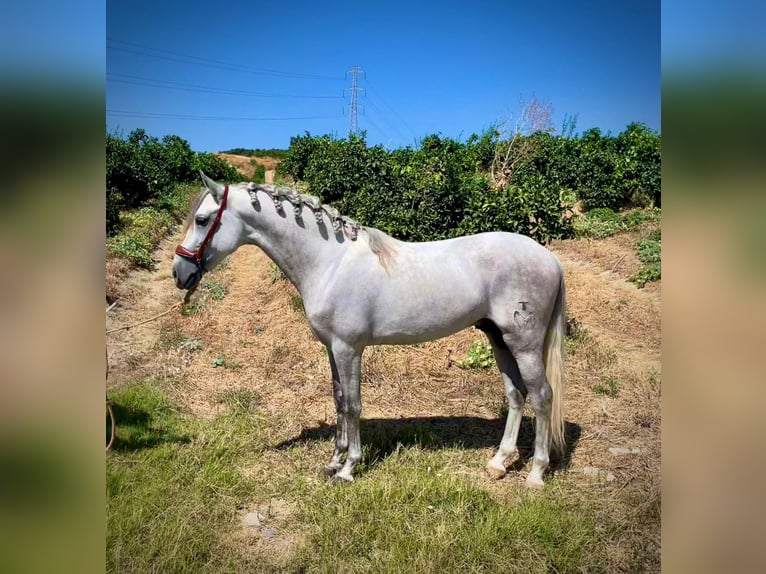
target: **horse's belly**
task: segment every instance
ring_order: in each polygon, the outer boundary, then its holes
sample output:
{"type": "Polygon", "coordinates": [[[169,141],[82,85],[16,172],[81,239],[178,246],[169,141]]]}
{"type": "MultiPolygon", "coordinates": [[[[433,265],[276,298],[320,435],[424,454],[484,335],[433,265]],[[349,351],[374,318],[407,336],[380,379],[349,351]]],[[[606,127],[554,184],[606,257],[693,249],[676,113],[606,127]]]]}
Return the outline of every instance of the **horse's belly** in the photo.
{"type": "Polygon", "coordinates": [[[447,336],[473,324],[486,314],[486,306],[478,289],[455,289],[456,284],[440,284],[439,289],[427,290],[414,290],[406,293],[402,292],[395,297],[387,296],[380,297],[373,313],[372,330],[372,344],[410,344],[432,340],[447,336]]]}

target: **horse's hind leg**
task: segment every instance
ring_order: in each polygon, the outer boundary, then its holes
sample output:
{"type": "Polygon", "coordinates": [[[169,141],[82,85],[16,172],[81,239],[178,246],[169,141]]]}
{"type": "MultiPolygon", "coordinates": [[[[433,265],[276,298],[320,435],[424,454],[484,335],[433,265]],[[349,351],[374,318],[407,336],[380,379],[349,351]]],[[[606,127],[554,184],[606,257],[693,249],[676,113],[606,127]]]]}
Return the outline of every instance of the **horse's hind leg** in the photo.
{"type": "Polygon", "coordinates": [[[501,479],[506,473],[506,462],[516,451],[516,445],[522,418],[523,407],[527,392],[514,357],[503,341],[499,329],[493,325],[494,329],[481,327],[487,334],[493,349],[495,359],[501,374],[508,403],[508,414],[504,432],[498,451],[488,463],[486,468],[489,475],[495,479],[501,479]]]}
{"type": "MultiPolygon", "coordinates": [[[[545,373],[545,368],[542,356],[542,344],[536,350],[530,349],[515,352],[514,356],[522,379],[529,393],[531,404],[535,414],[536,422],[535,448],[532,468],[526,480],[528,486],[539,489],[543,487],[543,475],[549,464],[550,429],[552,396],[552,390],[545,373]]],[[[504,340],[509,343],[509,336],[505,335],[504,340]]]]}
{"type": "Polygon", "coordinates": [[[519,436],[519,430],[527,392],[519,373],[519,369],[513,356],[505,345],[501,347],[492,342],[492,348],[495,354],[495,360],[500,371],[505,389],[505,395],[508,400],[508,415],[499,448],[487,465],[487,473],[494,479],[502,478],[506,474],[505,464],[508,459],[516,453],[516,442],[519,436]]]}

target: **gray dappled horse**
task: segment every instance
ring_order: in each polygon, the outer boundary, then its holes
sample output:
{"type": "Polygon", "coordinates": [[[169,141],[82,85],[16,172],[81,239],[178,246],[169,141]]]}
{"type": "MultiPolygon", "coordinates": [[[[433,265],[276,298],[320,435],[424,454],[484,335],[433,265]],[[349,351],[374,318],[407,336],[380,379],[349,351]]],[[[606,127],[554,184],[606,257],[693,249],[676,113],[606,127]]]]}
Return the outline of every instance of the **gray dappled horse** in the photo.
{"type": "Polygon", "coordinates": [[[326,469],[333,477],[351,482],[353,469],[361,457],[360,430],[360,376],[362,352],[368,344],[411,344],[441,338],[473,325],[487,333],[502,377],[509,406],[508,418],[498,452],[486,466],[491,477],[500,478],[506,474],[506,461],[515,451],[525,397],[529,393],[537,421],[533,463],[526,484],[541,489],[543,474],[549,463],[549,444],[562,451],[564,444],[563,394],[564,389],[563,348],[566,321],[564,280],[560,263],[549,250],[524,235],[496,232],[423,243],[401,242],[374,228],[363,227],[312,197],[285,188],[247,183],[224,186],[201,174],[206,187],[195,200],[188,218],[183,243],[177,247],[172,270],[178,288],[194,290],[203,275],[243,244],[255,244],[278,265],[301,294],[310,329],[329,351],[337,418],[335,449],[326,469]]]}

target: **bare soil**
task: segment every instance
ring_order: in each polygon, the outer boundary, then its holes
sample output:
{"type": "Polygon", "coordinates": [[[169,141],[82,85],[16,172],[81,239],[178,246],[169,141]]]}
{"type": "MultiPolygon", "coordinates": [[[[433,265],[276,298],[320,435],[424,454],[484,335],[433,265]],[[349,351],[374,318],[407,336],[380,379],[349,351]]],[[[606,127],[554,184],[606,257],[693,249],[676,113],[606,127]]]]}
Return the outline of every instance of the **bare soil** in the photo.
{"type": "Polygon", "coordinates": [[[237,169],[243,177],[250,180],[254,173],[256,166],[263,165],[267,172],[275,170],[276,166],[280,161],[270,157],[253,157],[217,152],[216,155],[237,169]]]}

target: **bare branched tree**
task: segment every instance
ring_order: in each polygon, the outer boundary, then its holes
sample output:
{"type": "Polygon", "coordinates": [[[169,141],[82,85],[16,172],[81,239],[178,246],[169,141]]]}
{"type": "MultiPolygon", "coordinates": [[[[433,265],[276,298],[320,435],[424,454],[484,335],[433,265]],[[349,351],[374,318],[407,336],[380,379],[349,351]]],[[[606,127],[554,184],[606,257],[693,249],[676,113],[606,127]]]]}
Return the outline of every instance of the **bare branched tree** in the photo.
{"type": "Polygon", "coordinates": [[[490,171],[492,181],[494,189],[501,189],[511,182],[514,174],[520,167],[533,158],[536,152],[537,142],[529,136],[539,132],[548,133],[555,132],[551,120],[553,109],[552,104],[540,101],[534,97],[527,101],[521,100],[520,105],[520,111],[514,120],[513,114],[501,121],[498,127],[498,142],[490,171]]]}

